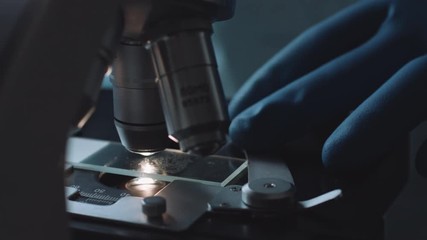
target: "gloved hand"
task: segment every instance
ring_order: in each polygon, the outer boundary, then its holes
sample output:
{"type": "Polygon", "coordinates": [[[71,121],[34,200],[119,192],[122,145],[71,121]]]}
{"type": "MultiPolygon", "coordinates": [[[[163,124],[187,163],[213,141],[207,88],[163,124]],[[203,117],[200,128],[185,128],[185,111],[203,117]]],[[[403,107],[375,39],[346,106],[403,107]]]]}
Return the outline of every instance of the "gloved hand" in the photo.
{"type": "Polygon", "coordinates": [[[367,168],[389,149],[395,140],[403,136],[427,117],[427,0],[400,0],[382,1],[362,0],[309,29],[284,48],[255,73],[234,96],[229,106],[229,112],[232,119],[229,131],[231,139],[241,147],[255,151],[267,151],[276,149],[306,133],[315,130],[323,125],[342,120],[323,145],[322,160],[328,170],[343,172],[367,168]]]}

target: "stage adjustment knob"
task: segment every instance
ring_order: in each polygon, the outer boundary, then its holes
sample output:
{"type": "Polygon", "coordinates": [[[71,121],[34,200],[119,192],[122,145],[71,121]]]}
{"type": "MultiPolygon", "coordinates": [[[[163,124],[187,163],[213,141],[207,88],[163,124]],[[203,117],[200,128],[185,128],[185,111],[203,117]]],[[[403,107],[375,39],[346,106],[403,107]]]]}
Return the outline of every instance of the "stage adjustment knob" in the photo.
{"type": "Polygon", "coordinates": [[[162,216],[162,214],[166,212],[166,199],[162,197],[158,196],[152,196],[150,197],[145,197],[142,201],[142,210],[144,214],[148,217],[158,217],[162,216]]]}

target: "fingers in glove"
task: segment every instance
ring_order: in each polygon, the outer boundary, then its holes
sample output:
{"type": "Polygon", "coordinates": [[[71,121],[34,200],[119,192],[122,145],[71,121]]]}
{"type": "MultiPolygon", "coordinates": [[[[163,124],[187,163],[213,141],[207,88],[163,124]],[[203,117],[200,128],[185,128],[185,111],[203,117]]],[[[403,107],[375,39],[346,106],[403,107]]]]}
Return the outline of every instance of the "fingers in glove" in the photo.
{"type": "Polygon", "coordinates": [[[385,151],[391,147],[393,143],[405,135],[422,121],[426,119],[427,113],[427,108],[425,104],[427,101],[427,54],[409,62],[347,117],[344,122],[340,125],[326,141],[323,148],[322,158],[326,167],[331,170],[337,172],[342,172],[359,170],[370,166],[378,161],[380,157],[385,151]]]}
{"type": "Polygon", "coordinates": [[[330,18],[318,24],[306,31],[284,48],[254,74],[241,88],[234,96],[229,106],[230,117],[233,118],[238,114],[251,105],[292,81],[297,79],[315,69],[321,65],[355,48],[365,42],[375,34],[379,27],[386,17],[387,13],[388,1],[359,1],[359,2],[342,11],[330,18]]]}
{"type": "Polygon", "coordinates": [[[390,28],[384,27],[376,36],[361,46],[325,64],[308,74],[276,91],[245,110],[233,119],[230,126],[230,137],[242,147],[259,151],[268,150],[279,146],[286,142],[295,138],[328,122],[337,120],[336,118],[345,115],[354,109],[405,64],[412,59],[420,55],[420,49],[416,44],[412,44],[411,36],[406,36],[394,31],[390,28]]]}

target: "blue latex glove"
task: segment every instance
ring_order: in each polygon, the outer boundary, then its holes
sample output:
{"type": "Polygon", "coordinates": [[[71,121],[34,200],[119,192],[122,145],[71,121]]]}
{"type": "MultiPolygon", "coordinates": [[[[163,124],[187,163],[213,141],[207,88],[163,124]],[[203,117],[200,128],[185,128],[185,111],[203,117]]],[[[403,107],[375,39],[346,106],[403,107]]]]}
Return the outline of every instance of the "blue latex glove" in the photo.
{"type": "Polygon", "coordinates": [[[343,172],[367,168],[389,149],[395,140],[403,136],[427,117],[427,0],[408,0],[382,1],[362,0],[306,31],[283,49],[255,73],[234,96],[229,106],[229,110],[232,121],[229,129],[232,140],[241,147],[255,151],[268,151],[280,148],[286,143],[322,126],[345,119],[337,127],[323,145],[322,156],[323,163],[329,170],[343,172]]]}

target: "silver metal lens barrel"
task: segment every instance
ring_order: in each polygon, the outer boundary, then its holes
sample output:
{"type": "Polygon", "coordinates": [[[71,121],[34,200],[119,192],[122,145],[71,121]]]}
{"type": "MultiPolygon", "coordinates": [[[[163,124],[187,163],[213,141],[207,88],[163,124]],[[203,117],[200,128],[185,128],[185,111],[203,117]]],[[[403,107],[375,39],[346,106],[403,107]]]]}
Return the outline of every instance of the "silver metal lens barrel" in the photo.
{"type": "Polygon", "coordinates": [[[158,77],[162,103],[167,125],[169,136],[179,142],[181,150],[203,155],[215,153],[225,142],[226,131],[228,127],[228,117],[222,87],[219,78],[216,61],[211,40],[211,30],[187,30],[164,36],[146,45],[151,51],[158,77]]]}
{"type": "Polygon", "coordinates": [[[115,124],[122,143],[129,151],[140,153],[141,152],[151,152],[163,150],[168,144],[167,131],[160,101],[158,87],[155,81],[155,75],[153,66],[150,55],[141,42],[128,42],[120,44],[113,66],[113,73],[111,79],[113,86],[113,101],[115,124]]]}

